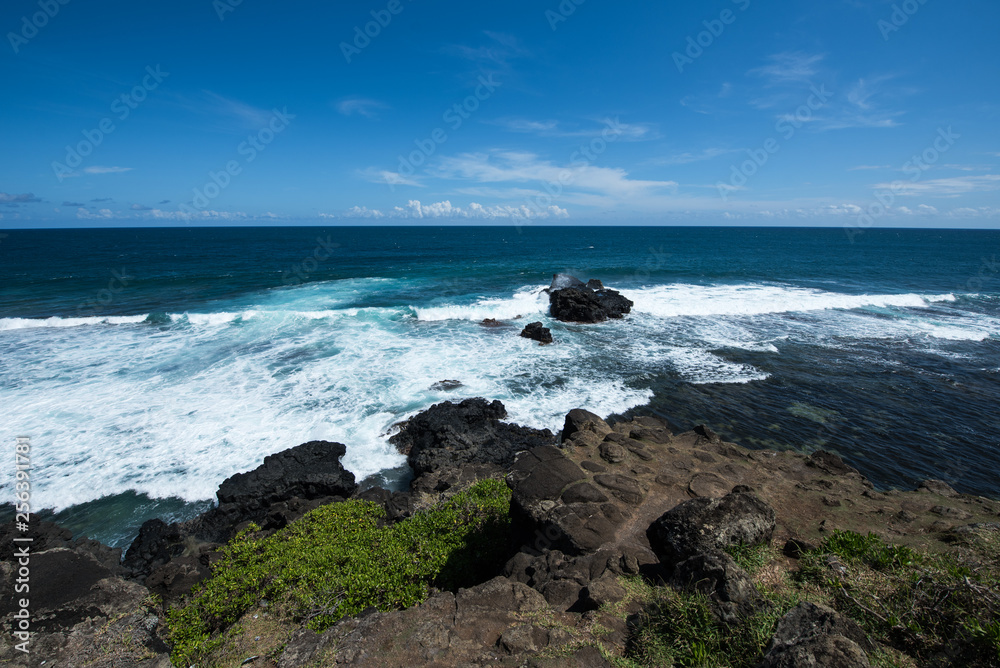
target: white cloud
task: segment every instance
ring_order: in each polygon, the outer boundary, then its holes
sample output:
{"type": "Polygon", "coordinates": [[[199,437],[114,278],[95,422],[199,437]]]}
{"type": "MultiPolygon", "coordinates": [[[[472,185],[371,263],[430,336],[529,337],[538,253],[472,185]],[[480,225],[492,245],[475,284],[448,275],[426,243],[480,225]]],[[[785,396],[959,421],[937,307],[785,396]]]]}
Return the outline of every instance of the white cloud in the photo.
{"type": "Polygon", "coordinates": [[[96,212],[92,212],[82,207],[77,210],[76,217],[79,219],[110,219],[115,217],[113,213],[110,209],[101,209],[96,212]]]}
{"type": "Polygon", "coordinates": [[[897,195],[906,196],[924,195],[928,196],[951,197],[976,192],[986,192],[1000,189],[1000,175],[981,175],[979,176],[965,176],[930,180],[922,182],[911,182],[901,181],[877,184],[875,188],[881,190],[889,190],[897,195]]]}
{"type": "Polygon", "coordinates": [[[759,76],[769,80],[769,85],[810,82],[815,76],[817,71],[815,66],[824,59],[824,55],[811,55],[800,52],[785,52],[772,55],[768,57],[769,64],[749,70],[749,74],[759,76]]]}
{"type": "Polygon", "coordinates": [[[649,161],[649,164],[662,165],[680,165],[693,163],[708,160],[722,155],[737,152],[735,149],[712,148],[708,148],[694,153],[686,152],[661,158],[655,158],[649,161]]]}
{"type": "Polygon", "coordinates": [[[559,166],[532,153],[511,151],[496,151],[486,154],[463,154],[453,157],[442,158],[434,174],[442,178],[472,181],[479,183],[539,183],[558,186],[565,190],[582,190],[613,198],[627,198],[652,192],[675,191],[678,185],[676,181],[651,181],[630,179],[626,170],[618,168],[598,167],[588,163],[582,154],[568,166],[559,166]]]}
{"type": "Polygon", "coordinates": [[[644,123],[624,124],[618,118],[601,120],[601,127],[592,128],[570,129],[565,128],[561,122],[554,120],[538,121],[520,118],[510,118],[491,121],[493,125],[498,125],[513,132],[534,134],[544,137],[569,138],[575,137],[590,138],[599,136],[609,127],[613,129],[619,141],[627,141],[648,140],[657,138],[658,134],[652,125],[644,123]]]}
{"type": "Polygon", "coordinates": [[[121,173],[132,171],[133,168],[128,167],[108,166],[92,166],[84,169],[83,172],[87,174],[94,175],[121,173]]]}
{"type": "Polygon", "coordinates": [[[356,172],[372,183],[388,184],[392,186],[399,185],[404,185],[418,187],[426,187],[422,183],[411,177],[405,177],[398,173],[386,170],[381,170],[372,167],[356,172]]]}
{"type": "Polygon", "coordinates": [[[541,209],[536,209],[525,206],[486,206],[474,202],[465,207],[455,206],[448,201],[427,204],[423,204],[418,200],[410,200],[404,208],[398,206],[386,211],[359,206],[352,207],[339,216],[328,214],[320,214],[323,218],[408,219],[476,219],[480,220],[569,218],[569,212],[557,206],[551,206],[541,209]]]}
{"type": "Polygon", "coordinates": [[[350,116],[354,114],[358,114],[368,118],[375,118],[377,110],[387,109],[388,105],[372,99],[357,97],[344,99],[336,105],[338,111],[345,116],[350,116]]]}

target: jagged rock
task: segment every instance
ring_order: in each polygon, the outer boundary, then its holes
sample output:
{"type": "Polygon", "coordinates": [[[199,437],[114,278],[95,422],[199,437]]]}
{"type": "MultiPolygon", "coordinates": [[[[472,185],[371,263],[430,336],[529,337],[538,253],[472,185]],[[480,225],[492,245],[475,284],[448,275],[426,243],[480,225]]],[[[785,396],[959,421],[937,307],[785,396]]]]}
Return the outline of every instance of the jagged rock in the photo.
{"type": "Polygon", "coordinates": [[[531,550],[559,549],[568,554],[582,554],[594,551],[612,539],[618,526],[623,522],[626,516],[619,504],[608,502],[583,502],[582,496],[574,496],[571,485],[587,478],[587,474],[555,447],[541,447],[522,454],[517,460],[508,478],[513,491],[511,504],[512,532],[515,543],[531,550]],[[561,497],[567,491],[574,502],[566,503],[561,497]]]}
{"type": "Polygon", "coordinates": [[[126,552],[123,565],[131,573],[132,577],[140,581],[144,580],[152,571],[168,562],[173,558],[181,555],[185,551],[184,539],[176,522],[169,525],[159,519],[150,519],[143,524],[138,535],[126,552]]]}
{"type": "Polygon", "coordinates": [[[698,498],[679,504],[652,523],[647,531],[651,547],[666,568],[671,569],[670,580],[676,586],[696,589],[710,598],[716,613],[723,621],[730,622],[754,612],[764,602],[749,577],[722,548],[733,545],[754,546],[770,540],[775,526],[775,515],[773,509],[754,495],[748,487],[737,486],[731,493],[720,499],[698,498]]]}
{"type": "Polygon", "coordinates": [[[217,493],[220,504],[235,503],[248,512],[295,497],[306,499],[331,496],[349,497],[358,489],[353,474],[343,468],[340,460],[346,453],[346,448],[343,444],[324,441],[312,441],[267,457],[261,466],[247,473],[238,473],[223,482],[217,493]]]}
{"type": "MultiPolygon", "coordinates": [[[[406,668],[423,665],[458,666],[498,662],[503,656],[529,654],[547,647],[557,647],[570,641],[569,635],[529,625],[525,628],[524,616],[544,610],[547,606],[543,596],[524,584],[499,577],[476,587],[438,594],[419,605],[406,609],[343,620],[324,633],[321,639],[327,648],[309,653],[309,660],[331,666],[334,659],[327,653],[335,646],[337,665],[368,666],[383,668],[406,668]]],[[[282,666],[304,665],[281,662],[282,666]]],[[[301,652],[297,643],[294,651],[301,652]]]]}
{"type": "Polygon", "coordinates": [[[851,619],[826,606],[809,602],[802,602],[787,613],[780,621],[769,647],[774,648],[780,645],[791,645],[805,638],[817,635],[841,635],[855,642],[866,651],[873,651],[875,647],[859,624],[851,619]]]}
{"type": "Polygon", "coordinates": [[[939,505],[931,508],[929,512],[943,517],[960,521],[968,519],[972,517],[972,514],[967,511],[957,508],[939,505]]]}
{"type": "Polygon", "coordinates": [[[634,303],[629,300],[616,291],[607,289],[595,291],[585,286],[560,289],[550,292],[550,315],[560,321],[578,323],[594,323],[603,322],[610,318],[617,319],[629,313],[634,303]]]}
{"type": "Polygon", "coordinates": [[[608,574],[589,584],[582,594],[582,598],[586,606],[596,609],[606,605],[612,605],[624,599],[626,595],[626,591],[618,582],[617,578],[613,575],[608,574]]]}
{"type": "Polygon", "coordinates": [[[58,547],[30,554],[30,594],[15,595],[7,561],[0,564],[4,576],[0,582],[0,621],[9,639],[8,630],[14,628],[15,601],[22,597],[30,599],[30,654],[26,655],[7,642],[0,643],[0,663],[13,666],[40,665],[39,660],[54,665],[83,665],[105,668],[139,665],[142,659],[148,660],[147,666],[169,666],[166,646],[156,633],[159,620],[145,607],[149,592],[146,588],[117,576],[88,551],[58,547]]]}
{"type": "Polygon", "coordinates": [[[593,413],[582,409],[574,409],[567,414],[562,432],[560,436],[560,442],[578,438],[577,432],[585,432],[599,435],[601,440],[607,435],[613,431],[604,419],[593,413]]]}
{"type": "Polygon", "coordinates": [[[537,341],[543,344],[551,344],[553,340],[550,329],[544,327],[541,322],[533,322],[524,327],[520,335],[522,337],[537,341]]]}
{"type": "Polygon", "coordinates": [[[856,643],[840,635],[822,635],[807,639],[797,644],[768,654],[757,668],[831,668],[870,668],[870,663],[866,655],[856,643]]]}
{"type": "Polygon", "coordinates": [[[694,590],[704,594],[712,602],[715,613],[722,621],[733,622],[753,614],[764,602],[749,575],[726,553],[716,550],[707,550],[702,552],[698,552],[675,564],[674,568],[670,576],[670,582],[676,587],[694,590]]]}
{"type": "Polygon", "coordinates": [[[501,422],[507,414],[502,402],[477,398],[464,400],[460,403],[445,402],[437,404],[408,420],[389,441],[407,454],[408,461],[418,477],[431,472],[468,463],[491,464],[506,468],[513,464],[515,454],[531,448],[555,443],[555,438],[549,430],[538,430],[501,422]]]}
{"type": "Polygon", "coordinates": [[[749,488],[738,486],[728,495],[720,499],[698,498],[680,504],[663,515],[651,524],[647,533],[652,547],[664,564],[674,564],[694,554],[739,544],[754,546],[770,540],[775,526],[775,512],[769,505],[759,499],[749,488]]]}
{"type": "Polygon", "coordinates": [[[606,441],[600,445],[599,452],[602,459],[612,464],[623,462],[627,455],[626,449],[619,444],[610,441],[606,441]]]}
{"type": "Polygon", "coordinates": [[[874,650],[874,646],[861,627],[854,621],[825,606],[804,602],[789,611],[780,621],[774,637],[770,643],[763,661],[759,664],[759,668],[804,668],[834,666],[846,668],[862,668],[870,665],[865,652],[874,650]]]}
{"type": "Polygon", "coordinates": [[[488,318],[483,320],[480,324],[484,327],[489,328],[495,328],[504,327],[505,325],[504,323],[498,320],[492,318],[488,318]]]}

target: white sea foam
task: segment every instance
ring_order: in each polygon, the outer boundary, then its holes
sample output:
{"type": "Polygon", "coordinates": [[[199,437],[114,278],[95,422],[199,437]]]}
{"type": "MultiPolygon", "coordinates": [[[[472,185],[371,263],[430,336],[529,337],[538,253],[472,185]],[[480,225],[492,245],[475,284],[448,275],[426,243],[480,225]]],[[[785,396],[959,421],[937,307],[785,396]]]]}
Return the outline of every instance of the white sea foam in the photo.
{"type": "Polygon", "coordinates": [[[518,316],[543,316],[548,310],[548,295],[539,287],[521,288],[510,298],[492,298],[482,299],[470,304],[453,304],[414,308],[418,320],[430,322],[448,320],[482,321],[489,318],[501,320],[512,319],[518,316]]]}
{"type": "MultiPolygon", "coordinates": [[[[480,396],[503,401],[513,422],[559,430],[566,411],[579,406],[603,415],[622,412],[650,401],[647,380],[671,371],[690,383],[748,383],[768,378],[767,372],[722,352],[732,348],[773,356],[788,341],[834,346],[867,338],[919,338],[928,349],[954,341],[981,341],[1000,328],[998,320],[948,306],[956,295],[851,295],[776,285],[711,286],[673,285],[624,291],[637,303],[631,317],[600,327],[572,326],[547,318],[547,296],[538,286],[522,288],[508,297],[457,299],[438,305],[361,308],[362,296],[393,286],[387,280],[367,279],[271,291],[252,304],[234,304],[211,313],[174,313],[165,322],[143,315],[100,318],[0,319],[0,354],[5,370],[0,386],[0,443],[31,434],[36,475],[32,486],[38,506],[61,508],[133,489],[156,498],[210,499],[226,476],[255,467],[267,455],[312,439],[340,441],[349,447],[343,463],[360,478],[404,462],[384,436],[396,422],[442,400],[480,396]],[[477,323],[486,318],[509,320],[519,315],[544,321],[558,342],[545,348],[516,335],[517,328],[482,328],[477,323]],[[434,391],[430,386],[443,379],[458,379],[465,385],[452,392],[434,391]]],[[[0,495],[9,492],[10,474],[2,473],[0,495]]]]}
{"type": "Polygon", "coordinates": [[[634,311],[664,317],[697,316],[752,315],[870,307],[892,307],[923,308],[934,302],[947,302],[956,300],[954,294],[932,295],[904,294],[894,295],[853,295],[799,287],[768,285],[737,285],[709,286],[682,284],[675,284],[622,291],[635,302],[634,311]]]}
{"type": "Polygon", "coordinates": [[[41,318],[6,318],[0,319],[0,331],[7,331],[23,329],[48,328],[60,328],[77,327],[89,325],[113,325],[134,324],[143,322],[147,318],[146,314],[137,316],[110,316],[76,317],[63,318],[59,317],[41,318]]]}

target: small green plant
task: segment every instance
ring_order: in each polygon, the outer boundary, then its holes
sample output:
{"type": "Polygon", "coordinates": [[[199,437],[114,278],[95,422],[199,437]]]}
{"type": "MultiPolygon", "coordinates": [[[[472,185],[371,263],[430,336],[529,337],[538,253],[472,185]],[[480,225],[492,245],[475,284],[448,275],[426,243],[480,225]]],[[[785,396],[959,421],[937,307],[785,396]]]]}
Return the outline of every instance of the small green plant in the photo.
{"type": "Polygon", "coordinates": [[[764,543],[759,545],[749,546],[743,544],[728,546],[723,550],[730,555],[740,567],[747,571],[750,575],[754,575],[760,571],[771,559],[773,555],[770,545],[764,543]]]}
{"type": "Polygon", "coordinates": [[[189,665],[218,646],[220,633],[263,599],[287,604],[294,616],[319,632],[346,616],[355,615],[370,607],[386,610],[411,606],[425,600],[432,585],[449,589],[477,583],[477,579],[499,568],[505,559],[509,533],[510,491],[502,480],[486,479],[434,507],[391,526],[378,526],[385,510],[372,503],[356,500],[322,506],[272,536],[259,537],[259,528],[252,525],[229,542],[211,577],[195,593],[189,602],[168,612],[168,625],[174,648],[172,657],[177,665],[189,665]]]}
{"type": "Polygon", "coordinates": [[[824,541],[820,549],[803,557],[797,580],[802,583],[812,583],[829,593],[836,608],[862,625],[872,638],[922,663],[943,652],[960,657],[959,666],[993,666],[1000,660],[1000,586],[998,580],[996,554],[985,549],[981,539],[968,561],[952,555],[934,555],[918,553],[910,548],[888,544],[873,534],[864,535],[838,530],[824,541]],[[831,553],[843,561],[847,573],[832,577],[824,562],[831,553]]]}
{"type": "Polygon", "coordinates": [[[633,663],[643,666],[676,666],[714,668],[749,668],[757,665],[782,616],[799,601],[795,596],[774,596],[759,611],[735,624],[722,624],[712,613],[708,599],[703,594],[677,591],[668,587],[659,587],[656,601],[647,608],[643,625],[631,642],[629,656],[633,663]]]}
{"type": "Polygon", "coordinates": [[[823,547],[825,552],[834,554],[848,561],[863,562],[875,570],[883,571],[904,568],[916,565],[919,561],[919,555],[908,547],[887,544],[875,534],[862,535],[854,532],[837,530],[824,543],[823,547]]]}

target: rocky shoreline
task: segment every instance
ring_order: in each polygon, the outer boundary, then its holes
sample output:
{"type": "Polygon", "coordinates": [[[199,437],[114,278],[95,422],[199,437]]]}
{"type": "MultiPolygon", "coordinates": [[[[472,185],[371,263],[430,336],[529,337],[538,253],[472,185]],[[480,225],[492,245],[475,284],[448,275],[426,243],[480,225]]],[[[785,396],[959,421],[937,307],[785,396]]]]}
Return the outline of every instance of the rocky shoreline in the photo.
{"type": "MultiPolygon", "coordinates": [[[[634,604],[624,619],[607,611],[628,598],[619,578],[634,576],[680,588],[693,587],[705,594],[722,622],[753,613],[763,602],[748,576],[724,550],[728,545],[784,545],[788,560],[838,529],[877,533],[898,543],[923,547],[968,525],[997,526],[1000,502],[957,494],[943,482],[927,481],[916,492],[876,492],[868,481],[834,454],[752,451],[724,441],[705,427],[674,435],[658,418],[642,417],[612,425],[583,409],[570,412],[561,435],[508,424],[502,403],[473,399],[439,404],[408,421],[393,438],[415,471],[410,491],[395,493],[376,488],[359,492],[353,476],[340,465],[344,445],[313,441],[270,457],[254,471],[233,476],[220,486],[217,507],[186,523],[168,525],[156,519],[146,523],[125,555],[87,539],[73,541],[68,531],[42,521],[31,528],[34,627],[33,652],[28,662],[7,644],[0,658],[10,665],[57,665],[170,666],[162,615],[209,575],[224,542],[254,521],[265,534],[280,530],[314,508],[358,497],[383,506],[387,523],[400,521],[483,478],[504,476],[511,490],[511,540],[507,564],[491,579],[470,589],[438,593],[416,607],[342,620],[321,635],[303,627],[288,634],[281,653],[252,660],[254,666],[359,665],[525,665],[610,666],[605,656],[624,653],[642,608],[634,604]],[[571,649],[554,664],[539,658],[560,647],[571,649]]],[[[803,653],[806,640],[841,657],[842,665],[868,665],[864,649],[871,644],[852,627],[822,639],[779,636],[762,665],[811,665],[780,658],[803,653]]],[[[12,620],[11,562],[6,561],[2,615],[7,636],[12,620]]],[[[796,609],[796,616],[830,617],[832,629],[848,623],[828,609],[796,609]]],[[[12,525],[0,534],[5,556],[12,553],[12,525]]]]}
{"type": "MultiPolygon", "coordinates": [[[[877,549],[944,553],[974,534],[992,541],[1000,529],[1000,501],[958,494],[942,481],[926,481],[916,491],[880,491],[836,454],[750,450],[726,441],[702,425],[678,435],[657,417],[637,417],[612,423],[583,409],[570,411],[559,434],[508,423],[502,402],[475,398],[438,404],[402,423],[389,441],[405,454],[414,476],[408,491],[362,488],[341,463],[345,445],[315,440],[266,458],[259,468],[232,476],[219,487],[216,507],[185,523],[146,522],[125,554],[34,518],[26,535],[10,525],[0,527],[3,637],[0,662],[13,666],[166,667],[172,665],[166,612],[184,605],[226,560],[228,542],[249,532],[258,540],[279,536],[311,511],[362,500],[379,507],[379,527],[402,526],[484,480],[504,480],[509,499],[509,527],[490,549],[497,566],[464,588],[429,589],[421,603],[398,609],[373,606],[316,632],[302,619],[278,613],[278,602],[255,599],[237,623],[212,630],[221,640],[199,665],[293,668],[311,666],[641,666],[645,644],[669,600],[701,608],[704,635],[723,629],[735,634],[751,619],[767,619],[766,634],[741,666],[912,665],[883,660],[905,642],[880,642],[844,612],[805,597],[776,604],[798,573],[813,572],[816,599],[858,601],[831,541],[856,534],[902,547],[877,549]],[[14,537],[31,537],[31,655],[15,650],[14,537]],[[846,596],[822,594],[832,581],[846,596]]],[[[553,318],[592,324],[627,314],[633,303],[598,282],[557,275],[549,289],[553,318]]],[[[935,649],[937,665],[969,665],[964,644],[935,649]]],[[[520,335],[551,344],[550,331],[533,322],[520,335]]],[[[709,640],[695,638],[683,646],[698,656],[709,640]]],[[[462,386],[459,381],[441,381],[448,390],[462,386]]],[[[670,644],[672,630],[656,632],[670,644]]],[[[858,603],[882,621],[888,618],[858,603]]]]}

